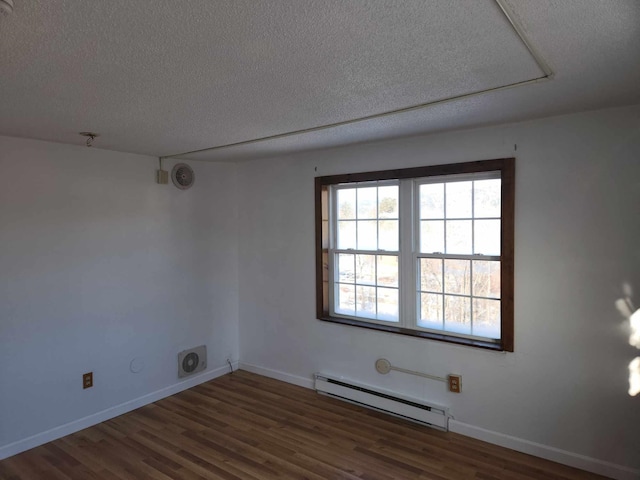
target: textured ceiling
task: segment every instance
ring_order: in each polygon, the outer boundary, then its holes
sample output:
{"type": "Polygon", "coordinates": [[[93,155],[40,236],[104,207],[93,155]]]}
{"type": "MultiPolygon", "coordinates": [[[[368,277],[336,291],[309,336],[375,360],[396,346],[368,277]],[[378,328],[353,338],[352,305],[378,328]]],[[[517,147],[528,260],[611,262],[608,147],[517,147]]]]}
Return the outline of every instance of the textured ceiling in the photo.
{"type": "MultiPolygon", "coordinates": [[[[80,144],[79,130],[100,132],[95,144],[99,148],[164,156],[318,127],[543,77],[544,73],[493,0],[268,0],[262,1],[158,0],[16,0],[13,15],[0,19],[0,134],[80,144]]],[[[603,107],[640,103],[640,3],[636,0],[505,0],[530,41],[556,74],[552,80],[452,101],[425,108],[285,138],[188,155],[192,159],[229,160],[494,123],[603,107]]]]}

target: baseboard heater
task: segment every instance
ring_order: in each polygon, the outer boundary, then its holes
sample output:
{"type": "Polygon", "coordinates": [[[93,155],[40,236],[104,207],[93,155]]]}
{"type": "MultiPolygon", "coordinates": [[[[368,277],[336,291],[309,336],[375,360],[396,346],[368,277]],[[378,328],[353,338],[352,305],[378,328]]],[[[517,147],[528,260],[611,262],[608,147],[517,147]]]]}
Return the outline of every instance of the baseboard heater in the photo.
{"type": "Polygon", "coordinates": [[[439,429],[448,431],[449,408],[422,402],[416,399],[402,396],[392,392],[355,383],[349,380],[335,378],[322,374],[315,374],[315,389],[319,393],[357,404],[439,429]]]}

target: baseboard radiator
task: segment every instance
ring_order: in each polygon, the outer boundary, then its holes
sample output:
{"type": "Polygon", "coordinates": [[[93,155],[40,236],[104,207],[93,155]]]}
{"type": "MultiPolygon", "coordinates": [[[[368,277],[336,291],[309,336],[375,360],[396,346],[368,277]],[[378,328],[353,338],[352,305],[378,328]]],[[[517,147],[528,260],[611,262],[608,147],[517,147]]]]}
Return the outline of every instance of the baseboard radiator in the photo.
{"type": "Polygon", "coordinates": [[[448,431],[449,412],[448,408],[437,405],[422,402],[416,399],[403,396],[385,390],[359,384],[348,380],[332,377],[322,374],[315,374],[315,389],[319,393],[357,404],[439,429],[448,431]]]}

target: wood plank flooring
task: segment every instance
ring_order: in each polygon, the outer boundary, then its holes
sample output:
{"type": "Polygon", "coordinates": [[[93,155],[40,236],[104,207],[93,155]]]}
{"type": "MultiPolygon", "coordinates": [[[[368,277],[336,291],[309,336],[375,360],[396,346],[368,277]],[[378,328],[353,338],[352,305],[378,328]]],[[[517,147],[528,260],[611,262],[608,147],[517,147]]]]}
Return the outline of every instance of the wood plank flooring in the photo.
{"type": "Polygon", "coordinates": [[[97,479],[120,480],[171,479],[197,480],[210,479],[337,479],[368,480],[423,479],[443,480],[448,479],[513,480],[536,479],[596,479],[601,477],[452,433],[445,433],[317,394],[313,391],[242,371],[237,371],[137,410],[0,462],[0,480],[90,480],[97,479]]]}

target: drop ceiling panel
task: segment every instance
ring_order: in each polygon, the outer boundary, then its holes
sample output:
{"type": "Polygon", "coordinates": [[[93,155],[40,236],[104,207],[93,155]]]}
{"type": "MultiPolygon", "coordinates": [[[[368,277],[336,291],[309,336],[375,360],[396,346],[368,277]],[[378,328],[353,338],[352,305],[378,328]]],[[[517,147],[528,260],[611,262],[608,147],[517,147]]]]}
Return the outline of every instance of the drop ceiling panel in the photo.
{"type": "MultiPolygon", "coordinates": [[[[15,12],[0,23],[0,67],[2,72],[0,134],[81,144],[77,132],[87,130],[100,132],[97,147],[156,155],[167,155],[334,123],[542,76],[543,74],[493,0],[419,1],[248,1],[102,0],[16,0],[15,12]]],[[[362,125],[314,136],[311,146],[362,139],[362,125]]],[[[372,122],[373,132],[396,125],[397,119],[372,122]]]]}

